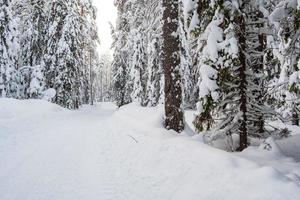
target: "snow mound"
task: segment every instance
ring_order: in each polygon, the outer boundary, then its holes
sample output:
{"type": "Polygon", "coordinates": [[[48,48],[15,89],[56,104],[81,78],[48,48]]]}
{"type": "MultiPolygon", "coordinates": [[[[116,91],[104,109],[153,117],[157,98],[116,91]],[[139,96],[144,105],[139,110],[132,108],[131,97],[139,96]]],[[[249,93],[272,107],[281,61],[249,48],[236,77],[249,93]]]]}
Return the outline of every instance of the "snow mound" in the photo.
{"type": "Polygon", "coordinates": [[[49,114],[49,113],[53,113],[64,110],[63,108],[57,105],[41,100],[20,100],[4,98],[0,98],[0,119],[11,119],[13,118],[28,117],[49,114]]]}
{"type": "Polygon", "coordinates": [[[56,90],[52,88],[48,89],[43,92],[43,98],[42,99],[47,101],[51,101],[51,99],[53,99],[56,95],[56,90]]]}
{"type": "Polygon", "coordinates": [[[280,149],[272,139],[265,141],[272,146],[272,151],[268,151],[257,147],[251,147],[247,151],[240,153],[228,153],[211,147],[203,143],[199,136],[190,137],[188,133],[184,133],[179,135],[171,131],[167,131],[162,128],[162,119],[163,107],[151,108],[142,108],[135,104],[125,106],[115,113],[112,119],[119,129],[117,137],[124,142],[116,144],[120,149],[126,149],[126,151],[118,153],[117,157],[122,160],[122,168],[128,168],[127,179],[131,180],[132,187],[138,187],[137,190],[141,191],[143,187],[148,188],[157,195],[151,195],[151,193],[144,191],[149,197],[143,199],[172,199],[176,200],[187,199],[191,200],[206,199],[222,199],[227,200],[238,199],[285,200],[283,199],[297,200],[300,194],[300,169],[299,164],[288,158],[284,157],[281,153],[280,149]],[[142,180],[130,178],[131,177],[142,177],[142,180]],[[133,186],[134,182],[138,182],[137,186],[133,186]]]}
{"type": "Polygon", "coordinates": [[[203,143],[200,135],[192,136],[186,132],[179,135],[172,131],[168,131],[163,128],[163,105],[155,108],[143,108],[136,104],[130,104],[118,109],[112,103],[103,103],[92,106],[84,106],[79,111],[66,112],[60,107],[47,102],[36,100],[23,101],[7,99],[0,99],[0,200],[28,200],[53,199],[72,200],[76,199],[85,200],[95,200],[104,199],[122,200],[126,199],[133,200],[234,200],[238,199],[249,200],[298,200],[300,195],[300,170],[299,163],[280,154],[274,141],[270,140],[265,142],[274,147],[271,151],[256,147],[251,147],[240,153],[229,153],[209,146],[203,143]],[[10,120],[5,120],[4,112],[11,116],[10,120]],[[47,117],[42,117],[41,113],[46,113],[47,117]]]}
{"type": "Polygon", "coordinates": [[[265,150],[270,151],[275,155],[279,157],[282,156],[282,151],[276,142],[272,137],[270,137],[266,139],[259,147],[260,150],[265,150]]]}

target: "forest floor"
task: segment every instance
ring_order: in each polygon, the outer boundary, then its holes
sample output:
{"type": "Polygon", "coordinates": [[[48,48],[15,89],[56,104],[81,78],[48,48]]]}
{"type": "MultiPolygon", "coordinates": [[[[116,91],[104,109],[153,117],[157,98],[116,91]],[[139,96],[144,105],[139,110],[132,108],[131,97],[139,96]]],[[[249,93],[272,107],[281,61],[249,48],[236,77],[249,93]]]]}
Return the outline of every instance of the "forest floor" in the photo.
{"type": "Polygon", "coordinates": [[[0,99],[0,200],[221,200],[298,200],[300,195],[300,170],[299,147],[300,139],[295,128],[293,137],[278,142],[279,146],[270,151],[257,147],[251,147],[241,153],[229,153],[209,146],[203,143],[201,136],[192,136],[188,131],[178,135],[162,128],[162,108],[143,108],[133,104],[118,109],[110,103],[103,103],[96,106],[86,106],[78,111],[69,111],[55,105],[46,102],[35,100],[22,101],[9,99],[0,99]]]}

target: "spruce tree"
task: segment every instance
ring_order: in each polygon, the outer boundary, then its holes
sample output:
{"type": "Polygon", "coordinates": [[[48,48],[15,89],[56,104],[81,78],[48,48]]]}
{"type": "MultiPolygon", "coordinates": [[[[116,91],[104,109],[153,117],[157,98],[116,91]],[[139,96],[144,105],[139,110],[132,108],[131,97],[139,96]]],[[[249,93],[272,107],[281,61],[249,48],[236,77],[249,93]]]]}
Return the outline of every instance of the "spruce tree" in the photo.
{"type": "Polygon", "coordinates": [[[18,79],[17,64],[18,58],[17,54],[19,49],[18,39],[18,35],[17,22],[15,16],[13,15],[12,2],[11,0],[0,0],[0,17],[1,15],[0,22],[0,97],[10,97],[17,98],[19,97],[18,88],[18,79]]]}
{"type": "Polygon", "coordinates": [[[300,94],[299,91],[299,84],[300,50],[300,28],[299,17],[300,19],[299,3],[295,0],[281,0],[271,13],[270,18],[274,28],[277,37],[274,37],[274,41],[276,48],[271,52],[278,58],[274,61],[278,63],[278,76],[273,78],[272,87],[270,94],[276,107],[280,113],[283,113],[283,116],[287,122],[291,122],[295,125],[299,125],[299,120],[300,110],[298,99],[300,94]]]}
{"type": "Polygon", "coordinates": [[[147,46],[146,50],[147,58],[147,92],[148,106],[155,106],[163,101],[163,91],[164,87],[163,74],[163,69],[161,60],[162,42],[162,24],[161,22],[163,13],[161,7],[163,3],[159,0],[151,0],[146,2],[147,4],[145,12],[148,14],[145,17],[146,25],[147,29],[145,29],[147,36],[147,46]]]}
{"type": "Polygon", "coordinates": [[[249,1],[240,2],[239,7],[229,2],[218,1],[214,6],[215,14],[212,21],[207,27],[202,37],[207,41],[203,46],[199,63],[200,67],[199,90],[200,103],[198,104],[199,114],[196,118],[195,123],[198,130],[207,132],[206,136],[212,141],[219,137],[228,137],[228,143],[230,150],[235,150],[232,145],[231,134],[238,133],[240,137],[240,144],[238,150],[243,150],[249,145],[248,136],[262,138],[267,137],[265,126],[266,119],[271,117],[274,112],[266,103],[265,94],[266,90],[265,85],[264,62],[266,45],[265,24],[265,17],[259,9],[261,7],[255,1],[249,1]]]}
{"type": "Polygon", "coordinates": [[[81,102],[85,104],[93,103],[94,98],[93,92],[94,93],[93,89],[95,70],[99,62],[99,58],[97,53],[99,41],[98,35],[98,31],[96,23],[97,14],[97,9],[93,5],[92,0],[78,0],[79,7],[80,19],[80,28],[82,36],[81,46],[82,50],[82,55],[80,75],[80,90],[81,102]]]}
{"type": "Polygon", "coordinates": [[[56,96],[53,102],[70,109],[75,109],[79,107],[81,103],[80,98],[80,78],[82,67],[82,57],[81,41],[83,41],[82,34],[81,35],[80,13],[78,7],[78,2],[69,0],[67,1],[58,0],[51,3],[49,18],[49,31],[46,37],[48,38],[45,54],[45,66],[46,70],[45,74],[46,78],[47,88],[54,88],[56,91],[56,96]]]}
{"type": "Polygon", "coordinates": [[[28,99],[29,98],[41,98],[44,88],[45,84],[45,80],[43,75],[45,70],[43,57],[45,52],[46,40],[45,42],[46,29],[45,0],[28,0],[26,1],[19,2],[18,7],[20,14],[21,23],[19,27],[20,31],[20,44],[22,47],[20,50],[21,57],[20,58],[20,67],[19,71],[20,77],[19,91],[20,89],[20,98],[28,99]]]}
{"type": "Polygon", "coordinates": [[[116,28],[113,32],[114,44],[113,42],[114,52],[113,72],[114,98],[117,105],[120,107],[129,103],[132,101],[131,96],[132,90],[132,86],[130,78],[129,53],[130,48],[128,44],[129,32],[130,31],[129,27],[129,23],[127,18],[129,14],[129,5],[126,0],[120,0],[115,2],[118,9],[118,16],[116,28]]]}

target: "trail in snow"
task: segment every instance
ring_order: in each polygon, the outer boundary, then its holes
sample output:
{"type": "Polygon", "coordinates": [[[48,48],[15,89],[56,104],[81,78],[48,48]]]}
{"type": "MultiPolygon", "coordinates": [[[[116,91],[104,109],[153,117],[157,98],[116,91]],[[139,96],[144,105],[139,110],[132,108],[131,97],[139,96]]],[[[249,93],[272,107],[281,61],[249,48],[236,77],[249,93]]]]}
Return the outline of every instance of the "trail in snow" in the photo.
{"type": "Polygon", "coordinates": [[[112,173],[114,169],[112,168],[110,154],[112,146],[109,131],[106,125],[106,119],[113,113],[113,109],[99,112],[67,112],[53,116],[49,116],[43,117],[39,116],[28,124],[25,120],[24,124],[17,124],[19,132],[16,141],[12,141],[10,155],[1,154],[6,150],[1,148],[0,155],[0,163],[2,167],[0,179],[0,199],[4,200],[9,199],[37,200],[58,199],[99,199],[99,197],[106,199],[119,199],[114,195],[118,194],[115,181],[112,173]],[[32,130],[24,131],[22,134],[19,130],[28,126],[36,126],[32,130]],[[26,133],[27,137],[20,145],[17,140],[20,137],[24,138],[26,133]],[[38,127],[39,123],[42,127],[38,127]]]}
{"type": "Polygon", "coordinates": [[[118,110],[111,104],[102,104],[96,107],[86,107],[78,111],[68,111],[46,102],[34,101],[0,100],[0,200],[155,200],[196,200],[203,199],[207,200],[218,199],[228,200],[239,199],[251,200],[255,199],[268,200],[298,200],[300,193],[300,164],[286,157],[277,157],[268,152],[261,152],[254,148],[243,154],[237,154],[228,153],[209,147],[201,142],[200,136],[192,138],[187,134],[180,136],[161,128],[162,113],[160,108],[142,108],[133,104],[118,110]]]}

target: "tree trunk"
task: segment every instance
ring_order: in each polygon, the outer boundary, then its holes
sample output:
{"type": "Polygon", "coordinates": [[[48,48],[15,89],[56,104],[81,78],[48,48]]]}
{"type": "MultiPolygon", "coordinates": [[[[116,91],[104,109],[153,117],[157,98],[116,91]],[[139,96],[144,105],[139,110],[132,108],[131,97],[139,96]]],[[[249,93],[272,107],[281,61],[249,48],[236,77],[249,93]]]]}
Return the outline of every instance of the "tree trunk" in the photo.
{"type": "Polygon", "coordinates": [[[240,16],[236,17],[235,22],[237,26],[237,30],[238,30],[237,36],[239,44],[239,56],[240,66],[238,71],[240,79],[239,89],[240,97],[240,111],[242,114],[242,116],[239,123],[240,124],[239,128],[240,142],[239,146],[238,151],[242,151],[246,148],[248,147],[248,140],[247,119],[247,93],[246,95],[247,89],[247,78],[246,71],[247,67],[245,51],[246,47],[246,43],[245,32],[246,30],[244,18],[241,14],[240,16]]]}
{"type": "Polygon", "coordinates": [[[167,129],[171,129],[177,132],[181,132],[184,128],[183,117],[183,111],[181,107],[182,101],[181,75],[180,72],[180,44],[178,32],[179,24],[179,6],[178,8],[179,0],[163,0],[164,13],[163,18],[164,22],[163,29],[163,40],[164,38],[163,47],[163,57],[162,61],[164,69],[165,81],[165,126],[167,129]]]}
{"type": "Polygon", "coordinates": [[[293,111],[292,116],[292,125],[300,126],[299,125],[299,117],[297,111],[293,111]]]}

